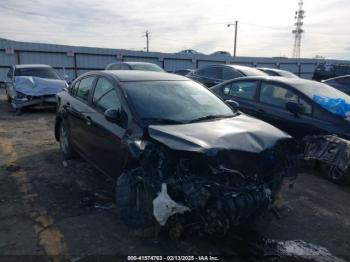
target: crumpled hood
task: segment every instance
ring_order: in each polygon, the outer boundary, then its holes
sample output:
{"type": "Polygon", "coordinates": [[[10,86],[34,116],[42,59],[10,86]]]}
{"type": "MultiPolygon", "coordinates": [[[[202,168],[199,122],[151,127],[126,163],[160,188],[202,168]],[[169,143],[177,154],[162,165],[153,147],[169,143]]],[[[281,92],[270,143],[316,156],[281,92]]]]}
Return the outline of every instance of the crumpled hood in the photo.
{"type": "Polygon", "coordinates": [[[62,91],[66,86],[66,82],[64,80],[48,79],[36,77],[28,76],[17,76],[15,77],[14,88],[15,90],[29,96],[34,96],[53,95],[57,94],[57,93],[62,91]]]}
{"type": "Polygon", "coordinates": [[[242,114],[241,115],[231,118],[214,121],[208,121],[188,124],[176,125],[152,125],[148,128],[150,137],[167,146],[175,150],[180,150],[197,152],[214,153],[219,150],[236,150],[255,153],[259,153],[264,150],[271,148],[281,139],[291,139],[291,136],[267,123],[246,115],[242,114]]]}

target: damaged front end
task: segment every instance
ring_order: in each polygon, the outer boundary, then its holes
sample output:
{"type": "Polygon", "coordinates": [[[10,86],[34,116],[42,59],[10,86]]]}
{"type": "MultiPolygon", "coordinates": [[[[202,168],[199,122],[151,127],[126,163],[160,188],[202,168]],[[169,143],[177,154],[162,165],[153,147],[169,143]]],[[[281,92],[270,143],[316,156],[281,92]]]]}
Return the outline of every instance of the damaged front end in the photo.
{"type": "Polygon", "coordinates": [[[64,80],[52,79],[46,79],[38,77],[26,76],[16,76],[14,83],[8,89],[10,101],[12,106],[15,110],[19,110],[24,107],[36,106],[37,107],[51,107],[49,106],[55,107],[57,104],[56,94],[62,91],[62,90],[68,86],[64,80]]]}
{"type": "Polygon", "coordinates": [[[15,92],[17,93],[12,97],[11,98],[11,105],[15,110],[19,110],[25,107],[29,107],[33,106],[38,107],[48,107],[53,106],[51,107],[56,107],[57,102],[56,95],[52,95],[34,96],[25,95],[25,94],[19,92],[15,92]]]}
{"type": "MultiPolygon", "coordinates": [[[[150,139],[141,141],[132,141],[128,144],[130,151],[139,162],[131,172],[133,179],[146,184],[151,189],[153,196],[151,205],[153,218],[162,226],[166,226],[170,231],[178,235],[187,227],[209,234],[224,235],[236,226],[251,223],[269,208],[280,188],[282,182],[287,173],[285,158],[291,147],[291,140],[285,138],[278,141],[274,147],[255,153],[224,149],[214,149],[203,152],[197,152],[174,150],[154,140],[150,139]]],[[[143,217],[138,216],[139,221],[143,217]]]]}

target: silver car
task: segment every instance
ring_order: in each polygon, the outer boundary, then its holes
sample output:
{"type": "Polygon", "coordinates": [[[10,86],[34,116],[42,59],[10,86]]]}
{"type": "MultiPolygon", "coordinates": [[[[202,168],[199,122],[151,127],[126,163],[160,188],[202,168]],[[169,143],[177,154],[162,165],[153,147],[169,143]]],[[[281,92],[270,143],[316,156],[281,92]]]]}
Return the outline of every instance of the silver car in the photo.
{"type": "Polygon", "coordinates": [[[51,66],[38,64],[25,64],[23,65],[12,65],[7,75],[7,79],[5,83],[5,87],[8,101],[9,101],[15,110],[20,110],[24,107],[50,105],[56,106],[56,94],[60,92],[68,86],[67,82],[61,78],[51,66]]]}

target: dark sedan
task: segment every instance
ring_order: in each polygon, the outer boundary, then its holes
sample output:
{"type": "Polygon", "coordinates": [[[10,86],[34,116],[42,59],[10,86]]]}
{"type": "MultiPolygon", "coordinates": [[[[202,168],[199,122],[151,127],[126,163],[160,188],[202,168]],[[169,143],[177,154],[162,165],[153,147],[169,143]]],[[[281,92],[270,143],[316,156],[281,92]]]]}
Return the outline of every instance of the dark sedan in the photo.
{"type": "Polygon", "coordinates": [[[350,95],[350,75],[344,75],[346,76],[342,76],[329,79],[321,81],[324,83],[334,87],[335,88],[349,95],[350,95]]]}
{"type": "Polygon", "coordinates": [[[164,72],[164,70],[159,66],[153,63],[143,62],[113,62],[115,63],[111,63],[106,66],[105,70],[134,70],[149,71],[160,72],[164,72]]]}
{"type": "MultiPolygon", "coordinates": [[[[335,134],[346,139],[350,139],[350,124],[346,109],[350,111],[350,96],[332,87],[325,84],[309,80],[277,77],[248,77],[225,82],[210,89],[220,97],[225,100],[234,100],[239,103],[239,108],[244,112],[267,122],[285,131],[294,137],[300,140],[309,135],[320,135],[335,134]]],[[[339,181],[345,180],[345,174],[336,178],[329,177],[333,180],[339,179],[339,181]]]]}
{"type": "Polygon", "coordinates": [[[288,71],[274,68],[256,68],[263,72],[271,76],[279,76],[289,78],[299,78],[298,76],[288,71]]]}
{"type": "Polygon", "coordinates": [[[209,65],[211,66],[206,66],[199,69],[195,70],[187,75],[186,76],[196,81],[201,83],[206,86],[209,87],[216,85],[227,80],[247,76],[266,76],[267,74],[255,68],[245,66],[235,65],[209,65]]]}
{"type": "Polygon", "coordinates": [[[208,233],[227,233],[232,226],[246,223],[263,212],[271,204],[284,176],[284,160],[293,145],[291,137],[269,124],[233,110],[203,86],[187,78],[173,74],[135,71],[101,71],[86,73],[75,80],[68,92],[61,92],[58,97],[58,110],[55,129],[55,135],[65,158],[71,158],[76,152],[105,174],[116,179],[116,201],[119,214],[127,224],[144,232],[166,225],[170,228],[192,224],[208,233]]]}

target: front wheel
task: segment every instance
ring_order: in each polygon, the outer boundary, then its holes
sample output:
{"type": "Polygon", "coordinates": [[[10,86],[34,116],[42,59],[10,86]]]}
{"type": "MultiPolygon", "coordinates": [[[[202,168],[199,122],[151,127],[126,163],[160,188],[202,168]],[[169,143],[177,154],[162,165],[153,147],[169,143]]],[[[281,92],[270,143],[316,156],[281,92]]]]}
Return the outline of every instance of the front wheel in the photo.
{"type": "Polygon", "coordinates": [[[348,169],[344,171],[337,167],[336,166],[322,163],[321,165],[321,169],[323,174],[326,175],[327,179],[335,183],[335,184],[344,185],[349,185],[350,183],[350,170],[348,169]]]}
{"type": "Polygon", "coordinates": [[[8,93],[7,89],[5,88],[6,95],[7,99],[7,101],[11,103],[12,100],[9,94],[8,93]]]}
{"type": "Polygon", "coordinates": [[[117,211],[118,215],[129,228],[132,234],[143,237],[152,237],[157,236],[160,231],[160,226],[153,216],[153,199],[155,198],[155,194],[151,188],[147,185],[139,175],[143,172],[139,170],[135,170],[133,171],[125,172],[117,179],[115,192],[117,211]]]}

